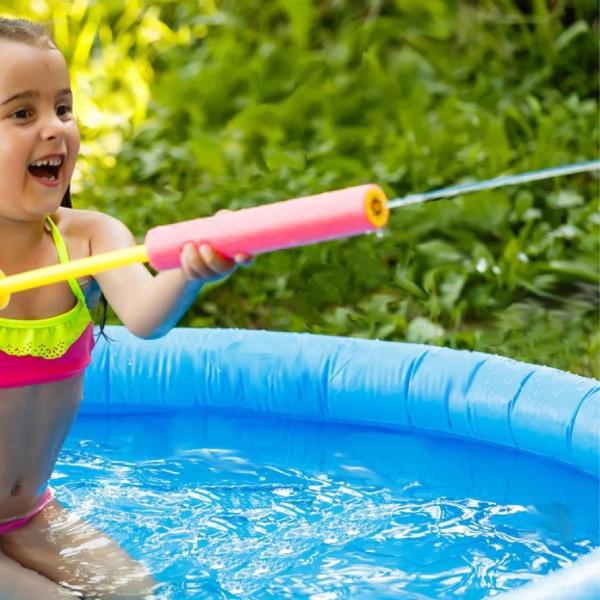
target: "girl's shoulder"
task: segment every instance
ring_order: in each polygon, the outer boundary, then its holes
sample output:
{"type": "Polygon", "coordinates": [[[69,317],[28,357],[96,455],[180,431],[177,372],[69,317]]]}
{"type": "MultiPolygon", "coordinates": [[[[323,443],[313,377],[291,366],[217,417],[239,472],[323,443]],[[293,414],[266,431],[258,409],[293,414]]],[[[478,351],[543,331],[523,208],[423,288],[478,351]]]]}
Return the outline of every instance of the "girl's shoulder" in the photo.
{"type": "Polygon", "coordinates": [[[69,246],[74,248],[78,258],[107,249],[111,246],[120,247],[124,238],[130,240],[132,236],[127,227],[120,220],[99,211],[60,207],[51,217],[69,246]]]}
{"type": "Polygon", "coordinates": [[[86,234],[92,236],[115,228],[119,229],[126,226],[117,219],[105,213],[93,210],[79,209],[60,207],[51,217],[59,229],[71,233],[78,233],[82,235],[86,234]]]}

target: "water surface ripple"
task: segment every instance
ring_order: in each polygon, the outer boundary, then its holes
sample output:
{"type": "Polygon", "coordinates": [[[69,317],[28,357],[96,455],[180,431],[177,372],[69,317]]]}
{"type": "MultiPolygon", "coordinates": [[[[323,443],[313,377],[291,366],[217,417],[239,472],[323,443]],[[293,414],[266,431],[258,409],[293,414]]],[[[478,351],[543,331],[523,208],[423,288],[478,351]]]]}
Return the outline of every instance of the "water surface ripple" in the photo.
{"type": "Polygon", "coordinates": [[[492,593],[513,588],[570,563],[599,544],[598,481],[541,458],[453,440],[398,432],[205,413],[143,416],[80,417],[59,460],[53,479],[59,498],[80,516],[108,533],[149,566],[160,582],[161,599],[274,599],[303,598],[311,600],[370,599],[483,598],[492,593]]]}

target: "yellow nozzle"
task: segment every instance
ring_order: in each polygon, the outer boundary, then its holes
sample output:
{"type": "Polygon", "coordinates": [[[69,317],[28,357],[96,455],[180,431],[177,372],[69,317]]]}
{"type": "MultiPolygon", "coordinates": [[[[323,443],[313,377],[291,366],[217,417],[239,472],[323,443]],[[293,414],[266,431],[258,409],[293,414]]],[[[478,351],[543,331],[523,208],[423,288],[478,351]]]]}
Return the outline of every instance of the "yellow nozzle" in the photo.
{"type": "Polygon", "coordinates": [[[375,227],[379,228],[383,227],[387,224],[389,216],[389,209],[387,205],[387,198],[384,192],[379,186],[374,185],[368,189],[365,196],[365,206],[367,218],[375,227]]]}

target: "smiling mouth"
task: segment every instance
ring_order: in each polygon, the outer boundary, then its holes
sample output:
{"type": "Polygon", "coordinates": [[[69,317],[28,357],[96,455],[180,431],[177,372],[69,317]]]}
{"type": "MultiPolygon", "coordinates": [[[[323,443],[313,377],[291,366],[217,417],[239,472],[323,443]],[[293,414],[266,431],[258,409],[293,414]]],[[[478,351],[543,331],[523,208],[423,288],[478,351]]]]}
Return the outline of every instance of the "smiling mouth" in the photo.
{"type": "Polygon", "coordinates": [[[57,181],[61,166],[64,161],[64,157],[52,157],[35,161],[28,166],[28,170],[33,176],[50,181],[57,181]]]}

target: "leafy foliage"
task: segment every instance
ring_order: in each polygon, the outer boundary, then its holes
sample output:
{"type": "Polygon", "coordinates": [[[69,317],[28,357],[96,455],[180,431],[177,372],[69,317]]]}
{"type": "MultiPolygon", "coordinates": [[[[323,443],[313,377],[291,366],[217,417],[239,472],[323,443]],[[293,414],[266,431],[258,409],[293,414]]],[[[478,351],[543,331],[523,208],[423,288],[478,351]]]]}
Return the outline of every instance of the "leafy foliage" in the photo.
{"type": "MultiPolygon", "coordinates": [[[[393,197],[465,181],[590,159],[598,155],[597,55],[598,17],[595,1],[545,2],[421,0],[267,0],[258,9],[248,0],[215,2],[190,0],[38,2],[31,4],[32,16],[53,19],[57,40],[71,62],[86,142],[77,187],[76,203],[116,214],[140,236],[153,225],[211,214],[219,208],[239,208],[375,180],[393,197]]],[[[207,290],[184,319],[186,325],[267,328],[432,343],[498,353],[599,377],[598,288],[599,226],[598,176],[579,175],[396,210],[386,233],[262,256],[254,266],[207,290]]],[[[14,12],[20,2],[0,1],[0,10],[14,12]]]]}

